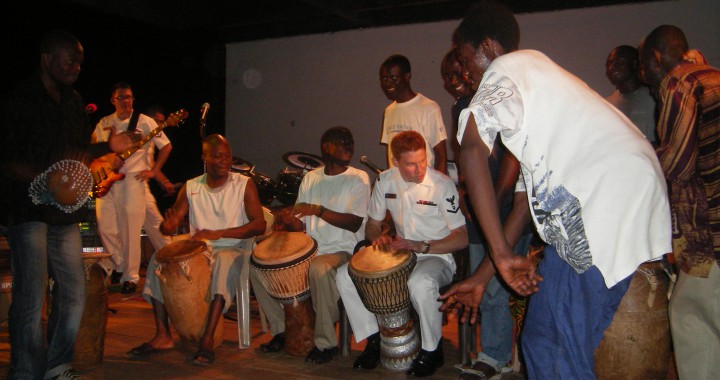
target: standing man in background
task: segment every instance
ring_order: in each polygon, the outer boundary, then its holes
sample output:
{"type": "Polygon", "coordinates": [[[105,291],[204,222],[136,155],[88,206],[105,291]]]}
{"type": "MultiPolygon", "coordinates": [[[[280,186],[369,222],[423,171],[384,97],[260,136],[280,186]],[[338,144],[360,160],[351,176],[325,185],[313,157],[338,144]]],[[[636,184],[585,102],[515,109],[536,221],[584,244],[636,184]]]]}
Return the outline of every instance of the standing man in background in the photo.
{"type": "Polygon", "coordinates": [[[676,362],[680,379],[720,379],[720,363],[717,359],[720,354],[720,235],[720,135],[720,71],[703,63],[692,63],[688,54],[688,42],[682,30],[673,25],[662,25],[651,32],[644,41],[640,49],[643,80],[652,88],[658,88],[659,110],[658,132],[660,140],[656,152],[668,183],[673,217],[673,253],[679,269],[679,276],[673,291],[669,306],[670,323],[676,362]]]}
{"type": "Polygon", "coordinates": [[[392,55],[385,60],[381,66],[379,74],[381,87],[387,98],[393,102],[385,108],[383,120],[383,129],[381,137],[381,143],[387,145],[388,168],[393,166],[393,156],[390,144],[393,137],[399,132],[413,130],[421,134],[426,142],[428,165],[443,173],[447,173],[447,162],[446,131],[442,119],[442,112],[437,103],[419,93],[415,93],[410,86],[410,81],[412,76],[410,62],[404,55],[392,55]]]}
{"type": "MultiPolygon", "coordinates": [[[[141,230],[145,220],[146,204],[146,181],[156,176],[168,158],[172,147],[166,135],[162,133],[152,139],[152,143],[159,149],[157,158],[153,167],[148,166],[148,144],[143,145],[127,159],[120,173],[126,175],[125,179],[114,182],[108,193],[96,201],[96,209],[98,224],[98,232],[107,251],[113,255],[110,260],[114,262],[116,272],[121,273],[120,280],[123,284],[121,294],[131,294],[135,292],[139,281],[139,272],[141,257],[141,230]]],[[[146,135],[158,127],[156,122],[148,116],[138,113],[133,117],[134,112],[133,107],[134,98],[131,86],[122,82],[113,86],[110,102],[115,106],[116,112],[101,119],[92,135],[92,142],[106,141],[113,126],[119,132],[134,132],[146,135]]]]}
{"type": "Polygon", "coordinates": [[[656,140],[655,101],[652,97],[648,88],[641,83],[639,77],[639,71],[638,52],[636,48],[626,45],[621,45],[611,51],[606,62],[606,76],[616,89],[606,100],[616,107],[631,120],[653,145],[656,140]]]}

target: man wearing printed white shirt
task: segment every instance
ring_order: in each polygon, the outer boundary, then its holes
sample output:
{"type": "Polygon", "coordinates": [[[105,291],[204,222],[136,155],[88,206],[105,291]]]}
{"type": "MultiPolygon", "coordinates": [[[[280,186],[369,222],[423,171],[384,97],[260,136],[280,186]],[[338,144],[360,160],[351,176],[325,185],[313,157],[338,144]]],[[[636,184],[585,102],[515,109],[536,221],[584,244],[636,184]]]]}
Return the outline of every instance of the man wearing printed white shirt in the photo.
{"type": "MultiPolygon", "coordinates": [[[[483,212],[478,215],[496,268],[508,285],[521,295],[533,294],[523,327],[522,346],[529,378],[548,379],[595,379],[593,353],[627,289],[635,269],[643,262],[659,258],[671,250],[671,222],[665,183],[658,161],[650,144],[631,122],[579,79],[561,68],[539,51],[519,50],[519,27],[511,10],[495,2],[483,1],[470,11],[457,30],[460,61],[473,78],[482,78],[470,106],[460,115],[458,136],[466,182],[473,205],[483,212]],[[510,233],[501,226],[487,164],[489,151],[498,135],[506,146],[520,161],[528,199],[525,216],[531,216],[540,237],[548,244],[537,269],[528,258],[513,256],[510,233]]],[[[483,295],[475,289],[483,286],[484,279],[477,272],[444,295],[473,308],[483,295]]]]}

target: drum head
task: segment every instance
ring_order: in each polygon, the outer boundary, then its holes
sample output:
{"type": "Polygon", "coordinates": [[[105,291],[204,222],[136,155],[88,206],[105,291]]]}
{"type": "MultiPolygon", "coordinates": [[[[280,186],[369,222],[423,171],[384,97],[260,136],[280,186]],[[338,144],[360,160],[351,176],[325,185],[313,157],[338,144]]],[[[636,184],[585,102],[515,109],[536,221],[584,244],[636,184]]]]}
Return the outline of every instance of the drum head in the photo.
{"type": "Polygon", "coordinates": [[[288,263],[312,253],[316,250],[317,245],[314,239],[302,232],[295,232],[275,231],[257,245],[252,254],[253,261],[258,264],[268,266],[288,263]]]}
{"type": "Polygon", "coordinates": [[[382,277],[404,266],[410,261],[413,254],[408,250],[398,250],[384,251],[379,249],[378,247],[368,246],[353,254],[350,261],[350,267],[356,272],[373,277],[379,276],[382,277]]]}
{"type": "Polygon", "coordinates": [[[180,241],[171,242],[156,253],[156,261],[159,263],[165,263],[182,261],[207,250],[207,246],[203,241],[185,240],[178,240],[180,241]]]}

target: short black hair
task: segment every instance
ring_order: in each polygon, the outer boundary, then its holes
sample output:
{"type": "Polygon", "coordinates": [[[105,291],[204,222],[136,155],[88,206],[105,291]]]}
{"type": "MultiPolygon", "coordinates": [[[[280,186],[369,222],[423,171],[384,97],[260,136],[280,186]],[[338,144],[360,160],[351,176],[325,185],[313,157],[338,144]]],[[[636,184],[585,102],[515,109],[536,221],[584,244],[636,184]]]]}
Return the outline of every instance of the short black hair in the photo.
{"type": "Polygon", "coordinates": [[[324,132],[321,138],[321,145],[327,142],[336,142],[345,143],[354,142],[353,136],[351,132],[348,128],[341,126],[336,126],[331,128],[330,128],[324,132]]]}
{"type": "Polygon", "coordinates": [[[128,89],[132,91],[132,88],[130,84],[126,82],[119,82],[115,84],[112,87],[110,95],[112,96],[118,89],[128,89]]]}
{"type": "Polygon", "coordinates": [[[411,67],[410,62],[407,57],[399,54],[395,54],[390,56],[383,62],[381,66],[384,67],[399,66],[403,73],[411,73],[411,67]]]}
{"type": "Polygon", "coordinates": [[[486,38],[499,42],[506,52],[514,51],[518,49],[520,37],[519,26],[511,9],[504,5],[492,0],[484,0],[477,3],[470,8],[456,31],[458,44],[469,43],[476,49],[486,38]]]}
{"type": "Polygon", "coordinates": [[[62,47],[72,49],[81,44],[79,41],[74,35],[67,31],[58,29],[54,29],[44,34],[40,41],[39,48],[39,54],[46,54],[53,53],[57,47],[62,47]]]}

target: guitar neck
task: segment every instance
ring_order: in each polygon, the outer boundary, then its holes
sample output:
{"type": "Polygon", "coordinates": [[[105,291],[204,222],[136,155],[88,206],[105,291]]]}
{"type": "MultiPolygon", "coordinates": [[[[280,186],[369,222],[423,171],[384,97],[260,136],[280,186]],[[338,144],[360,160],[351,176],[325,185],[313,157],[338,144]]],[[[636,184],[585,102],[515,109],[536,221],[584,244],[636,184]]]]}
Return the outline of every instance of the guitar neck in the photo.
{"type": "Polygon", "coordinates": [[[133,147],[117,154],[117,156],[123,160],[123,161],[130,157],[134,153],[146,144],[163,130],[167,126],[167,122],[164,122],[156,128],[147,135],[142,137],[133,147]]]}

